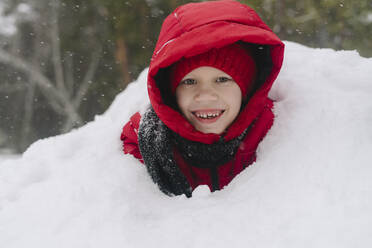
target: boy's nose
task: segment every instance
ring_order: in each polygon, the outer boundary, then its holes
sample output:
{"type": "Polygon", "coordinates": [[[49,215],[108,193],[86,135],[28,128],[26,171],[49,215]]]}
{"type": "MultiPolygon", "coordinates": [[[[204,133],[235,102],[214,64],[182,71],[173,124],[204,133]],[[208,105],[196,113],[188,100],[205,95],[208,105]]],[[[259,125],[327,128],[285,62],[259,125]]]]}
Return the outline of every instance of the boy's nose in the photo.
{"type": "Polygon", "coordinates": [[[198,87],[197,91],[194,97],[195,101],[200,101],[198,102],[207,101],[214,101],[218,99],[218,95],[217,94],[213,88],[207,85],[203,85],[199,87],[198,87]]]}

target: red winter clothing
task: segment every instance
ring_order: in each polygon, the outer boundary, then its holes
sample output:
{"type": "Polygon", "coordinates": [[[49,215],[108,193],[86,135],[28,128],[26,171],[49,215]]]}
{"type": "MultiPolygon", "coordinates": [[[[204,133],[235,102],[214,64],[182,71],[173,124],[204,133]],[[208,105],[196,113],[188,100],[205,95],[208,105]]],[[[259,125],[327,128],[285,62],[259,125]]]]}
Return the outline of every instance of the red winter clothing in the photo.
{"type": "MultiPolygon", "coordinates": [[[[219,189],[228,184],[234,177],[255,160],[255,152],[258,145],[272,125],[274,116],[271,110],[272,102],[267,95],[281,68],[284,50],[284,45],[251,8],[232,0],[225,0],[186,4],[178,8],[170,15],[164,21],[154,53],[151,60],[148,76],[148,91],[151,104],[156,114],[167,127],[187,140],[208,144],[212,144],[223,138],[226,142],[240,136],[248,127],[248,132],[232,160],[216,168],[214,172],[208,168],[202,168],[187,164],[178,151],[174,148],[174,159],[177,165],[185,176],[192,189],[200,185],[207,184],[212,190],[214,181],[218,180],[219,189]],[[264,61],[261,65],[269,65],[262,69],[257,61],[257,69],[261,74],[261,81],[237,117],[224,134],[201,133],[194,128],[167,100],[165,89],[170,91],[168,79],[168,68],[183,57],[188,58],[208,51],[213,48],[219,48],[236,42],[247,44],[256,50],[256,59],[264,61]]],[[[124,153],[132,154],[143,163],[142,157],[138,145],[138,130],[141,117],[137,112],[124,127],[121,137],[124,144],[124,153]]]]}
{"type": "Polygon", "coordinates": [[[171,91],[174,95],[177,87],[184,76],[196,68],[204,66],[210,66],[218,69],[230,75],[239,86],[243,96],[245,96],[250,92],[253,87],[256,74],[256,67],[254,59],[248,49],[235,43],[232,44],[219,49],[215,48],[199,55],[187,59],[183,58],[171,66],[170,75],[170,81],[171,91]]]}

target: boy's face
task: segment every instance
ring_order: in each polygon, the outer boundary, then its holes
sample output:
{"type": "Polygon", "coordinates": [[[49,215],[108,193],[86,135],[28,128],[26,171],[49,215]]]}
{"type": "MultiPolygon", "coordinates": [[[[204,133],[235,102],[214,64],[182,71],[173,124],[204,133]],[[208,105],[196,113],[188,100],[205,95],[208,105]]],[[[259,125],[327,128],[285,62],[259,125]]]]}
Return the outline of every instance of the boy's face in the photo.
{"type": "Polygon", "coordinates": [[[176,90],[176,96],[178,105],[182,113],[189,122],[199,131],[205,133],[211,133],[220,134],[225,131],[228,126],[233,122],[239,113],[242,100],[242,93],[237,83],[229,75],[222,71],[213,67],[206,66],[202,66],[188,73],[181,81],[176,90]]]}

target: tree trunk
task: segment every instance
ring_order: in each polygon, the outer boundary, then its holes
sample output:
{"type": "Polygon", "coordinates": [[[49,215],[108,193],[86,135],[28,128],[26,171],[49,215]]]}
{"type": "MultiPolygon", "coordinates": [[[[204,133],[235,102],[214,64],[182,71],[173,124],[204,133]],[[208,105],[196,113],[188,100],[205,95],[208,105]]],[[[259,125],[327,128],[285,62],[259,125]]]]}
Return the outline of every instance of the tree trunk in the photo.
{"type": "Polygon", "coordinates": [[[128,65],[128,56],[127,49],[124,37],[120,35],[116,41],[117,47],[116,54],[116,59],[119,63],[122,75],[123,81],[122,89],[123,88],[124,89],[131,79],[130,77],[128,65]]]}

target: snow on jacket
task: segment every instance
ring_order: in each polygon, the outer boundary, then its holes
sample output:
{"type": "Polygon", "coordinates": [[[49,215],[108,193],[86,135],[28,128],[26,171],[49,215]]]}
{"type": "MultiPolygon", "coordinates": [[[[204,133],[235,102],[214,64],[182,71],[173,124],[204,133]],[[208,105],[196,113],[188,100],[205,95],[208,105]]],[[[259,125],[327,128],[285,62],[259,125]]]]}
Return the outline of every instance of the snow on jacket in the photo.
{"type": "MultiPolygon", "coordinates": [[[[194,166],[186,163],[178,151],[174,149],[174,158],[193,190],[199,185],[207,185],[213,190],[213,181],[218,180],[217,185],[221,188],[228,184],[233,178],[256,159],[256,150],[258,145],[272,125],[274,116],[271,110],[273,105],[272,101],[268,97],[268,93],[281,68],[284,50],[284,45],[280,40],[250,7],[231,0],[222,0],[187,4],[179,7],[165,19],[152,57],[148,74],[148,93],[151,104],[156,114],[167,127],[187,140],[208,144],[212,144],[221,139],[228,141],[233,139],[242,134],[244,130],[248,129],[248,133],[237,150],[233,159],[213,169],[194,166]],[[184,57],[191,57],[207,51],[212,48],[219,48],[236,42],[248,43],[253,51],[258,69],[258,73],[255,90],[235,120],[223,134],[201,133],[194,128],[172,104],[169,96],[170,92],[167,78],[169,66],[184,57]]],[[[135,113],[124,127],[121,137],[124,145],[124,153],[133,155],[143,163],[142,157],[138,145],[138,130],[141,119],[140,113],[135,113]]]]}

